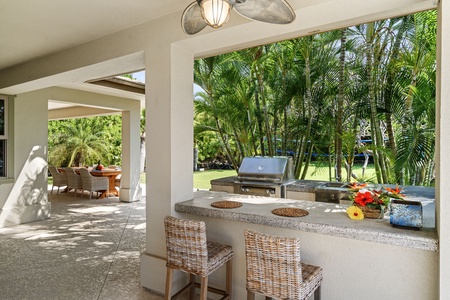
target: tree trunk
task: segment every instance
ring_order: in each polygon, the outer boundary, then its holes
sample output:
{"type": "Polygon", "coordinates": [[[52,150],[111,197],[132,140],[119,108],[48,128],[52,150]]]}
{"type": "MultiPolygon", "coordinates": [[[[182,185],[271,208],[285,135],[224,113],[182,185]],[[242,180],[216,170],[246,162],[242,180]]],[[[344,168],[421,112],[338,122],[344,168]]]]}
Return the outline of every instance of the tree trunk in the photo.
{"type": "Polygon", "coordinates": [[[301,179],[305,179],[306,177],[309,165],[310,164],[313,151],[314,145],[312,141],[309,145],[308,150],[308,155],[306,157],[305,167],[303,169],[302,176],[301,174],[301,179]]]}
{"type": "Polygon", "coordinates": [[[228,139],[226,138],[225,137],[224,133],[221,127],[219,119],[216,117],[214,117],[219,135],[221,139],[225,152],[226,153],[229,160],[232,164],[236,171],[237,169],[238,171],[238,165],[234,158],[233,154],[230,148],[228,143],[228,139]]]}
{"type": "Polygon", "coordinates": [[[264,91],[264,84],[263,79],[261,74],[258,74],[258,85],[263,106],[263,111],[264,119],[263,117],[264,122],[266,138],[267,139],[268,153],[269,156],[273,156],[274,154],[273,146],[273,142],[270,125],[269,121],[270,119],[268,112],[268,107],[264,91]]]}
{"type": "Polygon", "coordinates": [[[373,154],[376,174],[379,183],[388,183],[387,173],[386,175],[387,170],[385,166],[385,162],[383,156],[383,152],[380,150],[383,145],[382,137],[381,133],[380,124],[377,114],[377,106],[374,87],[373,68],[373,43],[372,41],[374,33],[374,23],[370,23],[368,26],[367,33],[368,37],[367,42],[367,78],[369,99],[370,107],[370,111],[371,129],[372,141],[374,148],[373,154]]]}
{"type": "Polygon", "coordinates": [[[310,70],[309,57],[305,57],[305,73],[306,89],[305,102],[307,106],[308,111],[307,115],[308,119],[307,127],[305,131],[304,138],[301,149],[299,154],[301,158],[298,162],[295,171],[295,178],[299,178],[301,172],[303,161],[310,136],[311,132],[313,117],[312,110],[311,97],[312,99],[311,92],[311,87],[310,70]]]}
{"type": "Polygon", "coordinates": [[[257,124],[258,134],[260,141],[260,151],[262,156],[265,156],[265,147],[264,138],[263,127],[262,123],[263,123],[262,119],[261,110],[260,104],[259,93],[257,90],[255,93],[255,115],[257,120],[257,124]]]}
{"type": "MultiPolygon", "coordinates": [[[[392,99],[394,96],[395,79],[398,70],[397,66],[400,47],[405,32],[407,27],[407,22],[410,17],[409,16],[405,16],[401,18],[402,22],[399,28],[392,47],[392,51],[387,68],[387,73],[385,95],[385,108],[386,128],[388,135],[389,143],[389,147],[394,157],[396,157],[397,153],[397,149],[392,122],[392,99]]],[[[403,182],[403,176],[402,171],[398,171],[395,175],[398,182],[403,182]]]]}
{"type": "Polygon", "coordinates": [[[340,58],[339,83],[339,91],[337,105],[336,123],[335,140],[336,171],[336,181],[342,181],[342,147],[343,125],[343,107],[344,103],[345,69],[346,40],[346,29],[342,29],[341,32],[340,58]]]}
{"type": "Polygon", "coordinates": [[[253,154],[256,155],[257,155],[257,147],[255,138],[254,131],[251,125],[252,123],[251,117],[250,114],[250,110],[247,110],[247,115],[250,128],[251,139],[252,143],[251,143],[253,147],[253,154]]]}

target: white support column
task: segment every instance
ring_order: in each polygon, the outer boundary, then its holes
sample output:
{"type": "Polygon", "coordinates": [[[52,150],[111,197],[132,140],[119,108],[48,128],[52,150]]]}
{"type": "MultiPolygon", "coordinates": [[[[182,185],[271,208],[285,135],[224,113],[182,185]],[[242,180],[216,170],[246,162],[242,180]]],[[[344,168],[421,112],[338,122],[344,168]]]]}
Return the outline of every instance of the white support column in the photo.
{"type": "Polygon", "coordinates": [[[163,219],[165,215],[174,215],[174,204],[178,202],[193,199],[193,172],[192,168],[193,150],[193,54],[176,46],[168,44],[158,46],[145,53],[146,59],[146,131],[147,169],[146,173],[147,215],[146,249],[141,258],[141,284],[145,287],[160,292],[164,292],[165,278],[165,260],[166,252],[163,219]]]}
{"type": "Polygon", "coordinates": [[[445,49],[450,49],[450,2],[444,1],[440,1],[438,8],[438,27],[436,87],[436,182],[436,218],[439,237],[439,289],[440,299],[447,299],[450,294],[450,255],[450,218],[447,216],[450,211],[450,179],[447,175],[450,168],[450,141],[448,137],[450,136],[450,118],[446,115],[450,113],[450,51],[445,49]]]}
{"type": "Polygon", "coordinates": [[[119,197],[120,201],[127,202],[137,201],[141,199],[142,193],[140,185],[140,103],[136,100],[131,106],[129,111],[124,111],[122,114],[122,172],[120,193],[119,197]]]}

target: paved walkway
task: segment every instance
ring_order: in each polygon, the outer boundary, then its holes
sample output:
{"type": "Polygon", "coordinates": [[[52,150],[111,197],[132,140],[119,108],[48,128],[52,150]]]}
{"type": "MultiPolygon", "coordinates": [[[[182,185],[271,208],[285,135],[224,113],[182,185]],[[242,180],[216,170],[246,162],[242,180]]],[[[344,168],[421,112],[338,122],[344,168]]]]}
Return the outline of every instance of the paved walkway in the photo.
{"type": "Polygon", "coordinates": [[[128,203],[121,203],[116,196],[102,200],[98,200],[62,195],[49,195],[49,199],[52,204],[51,219],[0,229],[0,299],[31,299],[36,300],[69,299],[139,299],[164,299],[159,295],[154,294],[140,286],[139,256],[145,245],[145,199],[138,202],[128,203]]]}

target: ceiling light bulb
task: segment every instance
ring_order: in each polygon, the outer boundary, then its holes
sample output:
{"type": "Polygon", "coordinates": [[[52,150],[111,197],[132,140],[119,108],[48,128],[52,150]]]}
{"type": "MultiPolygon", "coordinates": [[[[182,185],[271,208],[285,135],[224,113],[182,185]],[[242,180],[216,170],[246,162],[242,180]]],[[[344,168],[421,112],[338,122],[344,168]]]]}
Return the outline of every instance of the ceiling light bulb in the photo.
{"type": "Polygon", "coordinates": [[[208,25],[214,28],[218,28],[227,22],[230,16],[232,6],[229,0],[197,0],[201,8],[201,12],[204,19],[208,25]]]}

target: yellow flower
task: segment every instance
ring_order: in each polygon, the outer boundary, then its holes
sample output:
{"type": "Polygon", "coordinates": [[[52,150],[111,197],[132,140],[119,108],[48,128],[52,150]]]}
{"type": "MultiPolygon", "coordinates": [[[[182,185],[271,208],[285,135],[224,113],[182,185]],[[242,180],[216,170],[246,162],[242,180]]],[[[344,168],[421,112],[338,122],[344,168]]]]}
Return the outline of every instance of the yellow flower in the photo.
{"type": "Polygon", "coordinates": [[[362,211],[359,207],[353,206],[349,206],[347,210],[347,213],[350,218],[354,220],[362,220],[364,219],[364,215],[362,211]]]}

